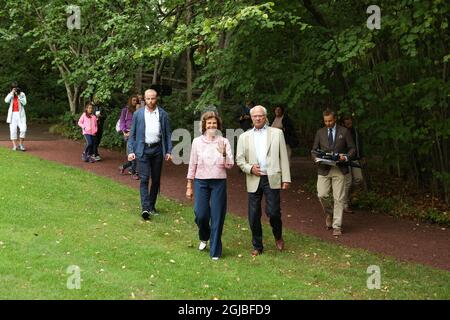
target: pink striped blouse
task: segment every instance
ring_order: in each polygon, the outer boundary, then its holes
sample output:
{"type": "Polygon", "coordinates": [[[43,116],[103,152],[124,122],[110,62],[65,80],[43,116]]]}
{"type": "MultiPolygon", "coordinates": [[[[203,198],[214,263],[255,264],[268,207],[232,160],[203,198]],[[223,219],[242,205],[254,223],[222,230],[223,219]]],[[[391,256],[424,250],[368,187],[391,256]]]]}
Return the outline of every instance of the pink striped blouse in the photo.
{"type": "Polygon", "coordinates": [[[219,136],[214,137],[214,139],[210,141],[203,135],[194,139],[192,145],[187,179],[226,179],[226,169],[230,169],[234,165],[234,161],[229,140],[219,136]],[[226,158],[218,151],[219,145],[225,145],[226,149],[226,158]]]}

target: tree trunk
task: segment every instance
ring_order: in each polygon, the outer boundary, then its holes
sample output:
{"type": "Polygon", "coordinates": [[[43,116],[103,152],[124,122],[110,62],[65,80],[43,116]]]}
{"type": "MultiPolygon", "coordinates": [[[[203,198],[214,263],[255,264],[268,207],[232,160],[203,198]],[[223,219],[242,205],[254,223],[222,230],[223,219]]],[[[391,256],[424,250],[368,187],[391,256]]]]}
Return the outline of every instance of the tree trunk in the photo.
{"type": "Polygon", "coordinates": [[[135,83],[136,92],[139,94],[141,94],[142,90],[142,79],[143,67],[141,63],[138,68],[136,72],[136,76],[135,83]]]}
{"type": "Polygon", "coordinates": [[[157,84],[158,76],[158,70],[159,62],[159,58],[157,58],[156,60],[155,58],[154,72],[153,70],[152,85],[153,85],[157,84]]]}
{"type": "MultiPolygon", "coordinates": [[[[192,95],[193,69],[193,65],[191,57],[191,49],[192,51],[191,47],[187,48],[185,53],[186,55],[186,96],[187,102],[188,104],[192,102],[192,95]]],[[[192,18],[193,12],[191,4],[191,0],[186,0],[186,8],[187,6],[186,15],[186,25],[190,25],[189,24],[192,18]]]]}

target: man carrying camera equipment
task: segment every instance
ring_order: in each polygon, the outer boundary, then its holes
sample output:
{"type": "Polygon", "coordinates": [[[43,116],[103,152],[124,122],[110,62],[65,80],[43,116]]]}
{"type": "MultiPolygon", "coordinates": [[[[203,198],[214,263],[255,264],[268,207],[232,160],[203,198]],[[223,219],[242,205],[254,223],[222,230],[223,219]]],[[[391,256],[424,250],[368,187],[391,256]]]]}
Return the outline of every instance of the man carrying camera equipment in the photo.
{"type": "Polygon", "coordinates": [[[24,91],[23,93],[16,82],[11,83],[11,92],[7,95],[5,99],[5,103],[9,104],[9,108],[6,122],[10,124],[10,137],[13,144],[12,150],[17,150],[24,151],[26,150],[23,144],[27,128],[26,121],[25,106],[27,102],[26,97],[24,91]],[[20,131],[20,136],[19,144],[17,147],[17,132],[18,126],[20,131]]]}
{"type": "Polygon", "coordinates": [[[326,215],[326,227],[333,230],[333,236],[340,236],[342,233],[342,219],[344,207],[345,193],[345,176],[348,172],[348,163],[353,157],[355,153],[355,146],[350,133],[346,128],[336,124],[336,113],[328,109],[323,112],[323,118],[325,126],[317,131],[314,142],[313,149],[311,153],[313,159],[318,165],[318,178],[317,185],[318,197],[321,204],[326,215]],[[330,195],[331,187],[333,190],[333,200],[330,199],[330,195]],[[319,149],[326,155],[321,157],[321,153],[316,151],[319,149]]]}

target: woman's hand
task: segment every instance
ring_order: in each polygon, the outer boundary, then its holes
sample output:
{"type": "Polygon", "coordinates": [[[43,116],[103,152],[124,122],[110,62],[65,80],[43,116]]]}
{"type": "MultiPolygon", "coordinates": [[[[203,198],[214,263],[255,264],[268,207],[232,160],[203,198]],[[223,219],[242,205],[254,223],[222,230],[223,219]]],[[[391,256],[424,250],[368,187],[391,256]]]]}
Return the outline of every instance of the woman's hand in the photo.
{"type": "Polygon", "coordinates": [[[218,141],[218,145],[217,149],[220,154],[224,156],[222,157],[226,157],[226,146],[223,138],[218,141]]]}
{"type": "Polygon", "coordinates": [[[188,182],[186,188],[186,198],[187,198],[191,200],[193,199],[193,193],[192,184],[192,180],[188,180],[188,182]]]}
{"type": "Polygon", "coordinates": [[[186,192],[186,198],[190,199],[191,201],[193,198],[193,191],[191,186],[191,188],[187,187],[186,192]]]}

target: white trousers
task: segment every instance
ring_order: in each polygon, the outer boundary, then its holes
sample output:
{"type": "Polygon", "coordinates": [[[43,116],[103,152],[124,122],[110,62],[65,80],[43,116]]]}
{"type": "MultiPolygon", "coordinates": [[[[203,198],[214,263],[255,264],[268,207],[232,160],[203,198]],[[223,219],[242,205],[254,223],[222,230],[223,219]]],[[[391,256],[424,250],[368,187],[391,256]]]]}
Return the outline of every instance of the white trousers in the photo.
{"type": "Polygon", "coordinates": [[[13,112],[11,121],[10,126],[10,136],[11,140],[17,140],[17,134],[18,128],[19,126],[20,134],[20,138],[23,139],[25,138],[27,127],[25,122],[21,124],[20,119],[20,113],[18,112],[13,112]]]}

